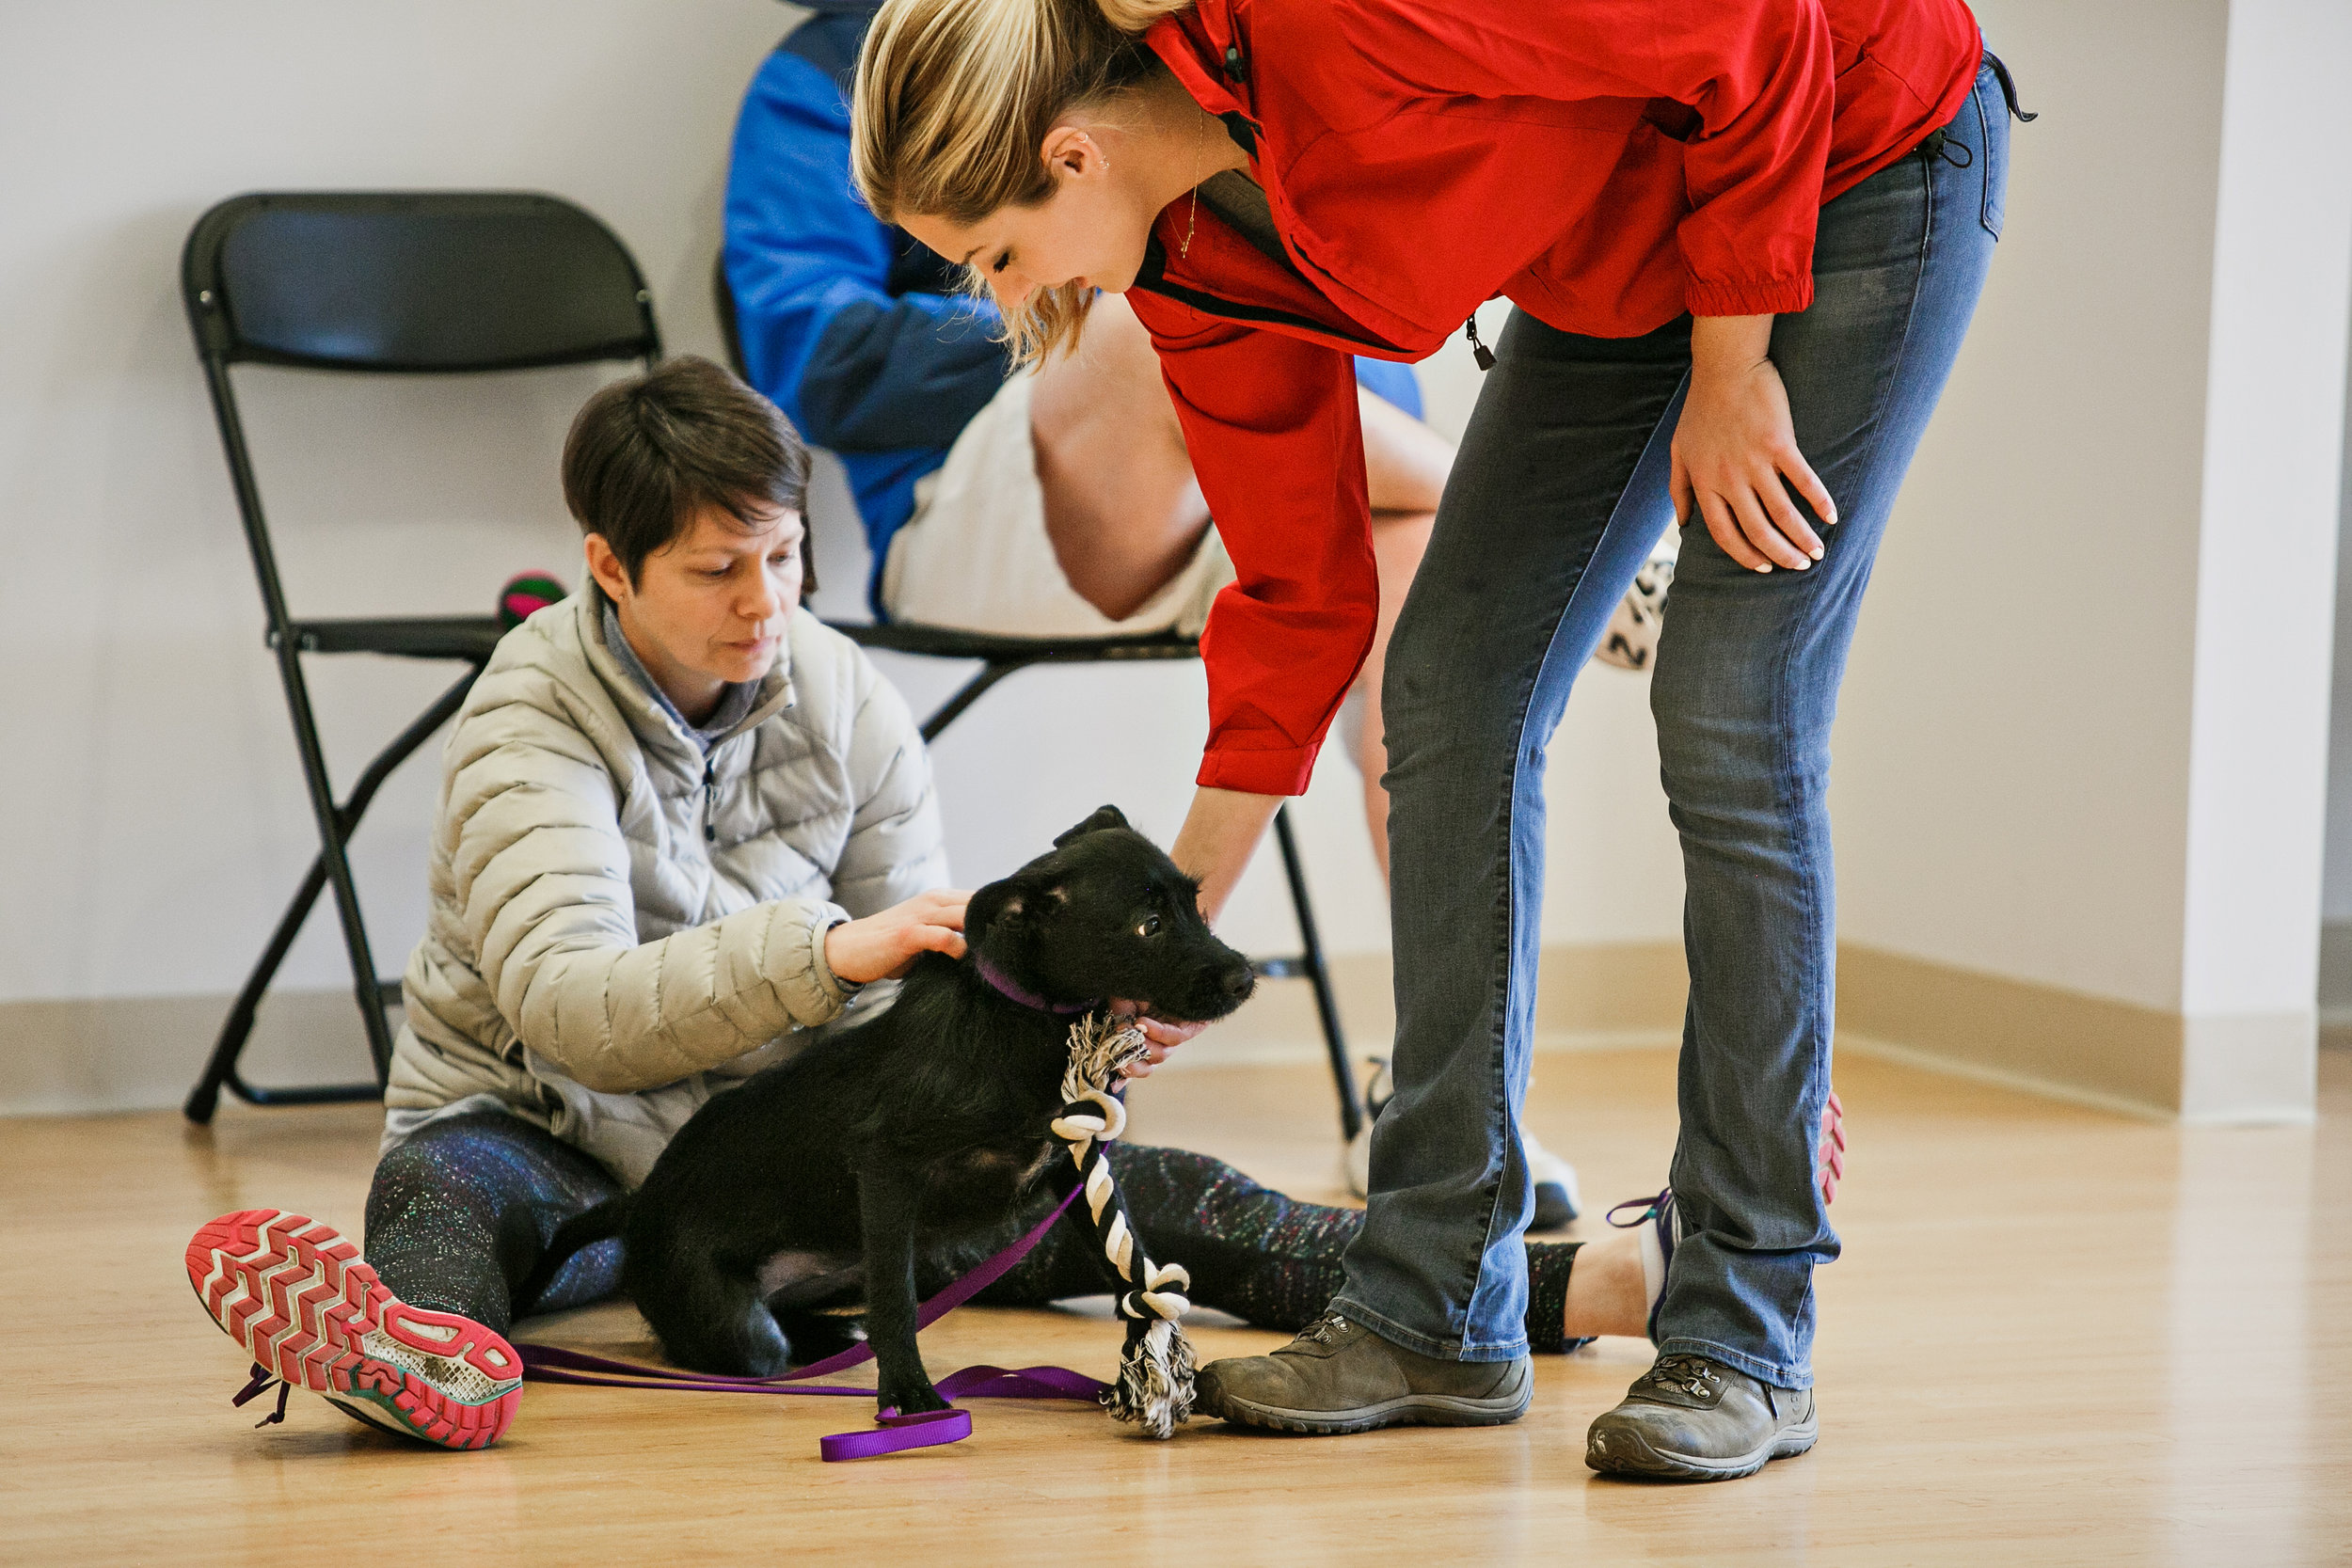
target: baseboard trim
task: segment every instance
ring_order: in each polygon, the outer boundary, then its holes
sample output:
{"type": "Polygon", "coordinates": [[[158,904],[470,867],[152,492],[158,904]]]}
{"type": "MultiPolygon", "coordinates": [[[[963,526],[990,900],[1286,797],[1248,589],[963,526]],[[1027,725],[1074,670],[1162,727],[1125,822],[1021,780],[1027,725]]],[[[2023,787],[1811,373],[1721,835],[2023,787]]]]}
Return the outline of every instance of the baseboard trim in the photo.
{"type": "Polygon", "coordinates": [[[2170,1122],[2177,1119],[2175,1114],[2148,1103],[2057,1081],[2042,1075],[2015,1071],[1936,1051],[1921,1049],[1871,1037],[1841,1026],[1836,1040],[1839,1056],[1851,1054],[1891,1062],[1899,1065],[2144,1120],[2170,1122]]]}
{"type": "MultiPolygon", "coordinates": [[[[2320,1021],[2313,1013],[2185,1019],[2177,1014],[1849,943],[1841,946],[1837,1024],[1842,1048],[2125,1114],[2201,1123],[2294,1123],[2312,1117],[2320,1021]]],[[[0,1116],[108,1113],[178,1106],[195,1081],[230,1004],[227,996],[0,1003],[0,1116]]],[[[1540,957],[1534,1045],[1541,1053],[1672,1047],[1678,1044],[1688,987],[1679,942],[1663,942],[1547,946],[1540,957]]],[[[359,1081],[367,1075],[366,1045],[354,1001],[346,991],[296,991],[271,996],[260,1017],[244,1068],[250,1081],[272,1085],[359,1081]]],[[[1268,982],[1246,1008],[1179,1053],[1170,1067],[1321,1062],[1326,1052],[1311,989],[1301,982],[1268,982]]],[[[1336,955],[1329,966],[1351,1057],[1387,1054],[1393,1033],[1391,966],[1387,953],[1336,955]]],[[[2344,1038],[2331,1011],[2330,1044],[2344,1038]]]]}
{"type": "MultiPolygon", "coordinates": [[[[1543,948],[1539,960],[1534,1049],[1545,1053],[1665,1047],[1678,1045],[1688,980],[1679,942],[1559,944],[1543,948]]],[[[1301,982],[1266,982],[1241,1012],[1204,1034],[1171,1059],[1168,1068],[1293,1064],[1324,1061],[1327,1052],[1311,988],[1301,982]]],[[[1327,961],[1348,1051],[1355,1060],[1389,1054],[1394,1030],[1392,963],[1387,952],[1334,955],[1327,961]]]]}
{"type": "Polygon", "coordinates": [[[1853,943],[1840,945],[1837,1019],[1840,1038],[1877,1053],[2081,1103],[2200,1124],[2254,1125],[2310,1121],[2315,1112],[2316,1012],[2197,1017],[1940,963],[1853,943]]]}
{"type": "MultiPolygon", "coordinates": [[[[177,996],[0,1003],[0,1116],[100,1114],[175,1107],[183,1103],[203,1068],[232,999],[226,995],[177,996]]],[[[248,1082],[266,1086],[363,1082],[372,1076],[364,1028],[350,991],[274,992],[262,1006],[240,1068],[248,1082]]]]}
{"type": "MultiPolygon", "coordinates": [[[[203,1066],[231,1000],[226,994],[0,1003],[0,1116],[100,1114],[174,1107],[182,1103],[203,1066]]],[[[1677,1041],[1686,984],[1678,942],[1558,946],[1544,951],[1539,977],[1536,1049],[1549,1051],[1667,1046],[1677,1041]]],[[[346,990],[274,992],[262,1009],[243,1067],[249,1081],[270,1085],[360,1081],[368,1075],[366,1044],[354,1000],[346,990]]],[[[1320,1062],[1326,1051],[1311,987],[1297,981],[1268,981],[1243,1011],[1178,1054],[1171,1066],[1320,1062]]],[[[1334,990],[1352,1058],[1387,1054],[1393,1033],[1391,970],[1387,953],[1337,955],[1329,960],[1334,990]]]]}

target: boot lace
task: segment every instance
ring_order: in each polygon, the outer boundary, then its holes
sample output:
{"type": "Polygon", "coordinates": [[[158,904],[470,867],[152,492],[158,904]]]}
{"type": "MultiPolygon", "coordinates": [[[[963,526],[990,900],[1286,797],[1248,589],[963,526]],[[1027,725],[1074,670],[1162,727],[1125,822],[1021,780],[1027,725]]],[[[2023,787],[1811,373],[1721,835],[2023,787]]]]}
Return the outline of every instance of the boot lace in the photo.
{"type": "Polygon", "coordinates": [[[1337,1313],[1327,1313],[1297,1333],[1294,1342],[1308,1342],[1319,1345],[1327,1345],[1349,1326],[1346,1320],[1337,1313]]]}
{"type": "Polygon", "coordinates": [[[1665,1391],[1677,1391],[1696,1399],[1711,1399],[1720,1393],[1723,1386],[1721,1377],[1712,1363],[1701,1356],[1688,1354],[1671,1354],[1661,1356],[1641,1381],[1643,1385],[1665,1391]]]}

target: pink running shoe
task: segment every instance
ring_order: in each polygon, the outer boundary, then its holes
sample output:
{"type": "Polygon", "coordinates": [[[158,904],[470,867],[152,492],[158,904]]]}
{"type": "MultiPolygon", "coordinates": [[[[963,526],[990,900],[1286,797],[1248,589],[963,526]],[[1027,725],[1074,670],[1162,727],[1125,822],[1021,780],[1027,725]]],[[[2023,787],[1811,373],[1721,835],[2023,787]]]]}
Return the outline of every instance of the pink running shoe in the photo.
{"type": "Polygon", "coordinates": [[[485,1449],[504,1433],[519,1402],[522,1364],[505,1338],[468,1318],[409,1307],[391,1295],[354,1246],[325,1224],[272,1209],[227,1213],[199,1227],[184,1254],[188,1276],[208,1312],[254,1360],[253,1379],[233,1402],[241,1405],[279,1381],[278,1409],[261,1425],[282,1419],[288,1389],[296,1385],[318,1393],[359,1419],[452,1449],[485,1449]]]}

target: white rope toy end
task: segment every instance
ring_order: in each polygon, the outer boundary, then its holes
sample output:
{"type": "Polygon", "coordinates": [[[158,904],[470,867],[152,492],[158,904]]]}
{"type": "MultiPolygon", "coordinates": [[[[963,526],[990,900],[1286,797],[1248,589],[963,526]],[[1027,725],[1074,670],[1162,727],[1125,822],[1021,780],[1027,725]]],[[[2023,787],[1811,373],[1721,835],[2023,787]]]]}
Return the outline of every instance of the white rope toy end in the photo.
{"type": "Polygon", "coordinates": [[[1149,1044],[1136,1022],[1090,1013],[1071,1025],[1070,1059],[1062,1085],[1064,1106],[1051,1125],[1081,1169],[1088,1208],[1107,1268],[1124,1287],[1119,1300],[1120,1315],[1129,1322],[1117,1381],[1103,1394],[1103,1402],[1115,1418],[1138,1425],[1146,1435],[1164,1440],[1191,1415],[1198,1360],[1178,1322],[1189,1309],[1190,1275],[1179,1264],[1155,1264],[1144,1254],[1129,1224],[1103,1147],[1124,1132],[1126,1108],[1109,1090],[1132,1067],[1148,1056],[1149,1044]]]}

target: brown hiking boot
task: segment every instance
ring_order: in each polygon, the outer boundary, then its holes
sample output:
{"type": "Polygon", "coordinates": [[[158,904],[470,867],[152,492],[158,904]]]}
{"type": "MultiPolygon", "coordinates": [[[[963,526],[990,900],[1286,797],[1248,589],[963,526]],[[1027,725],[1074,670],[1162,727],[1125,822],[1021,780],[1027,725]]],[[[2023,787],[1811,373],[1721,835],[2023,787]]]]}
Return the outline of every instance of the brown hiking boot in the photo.
{"type": "Polygon", "coordinates": [[[1510,1362],[1470,1363],[1429,1357],[1389,1342],[1362,1325],[1332,1312],[1301,1331],[1292,1343],[1267,1355],[1226,1359],[1210,1364],[1198,1374],[1197,1408],[1237,1423],[1303,1433],[1345,1434],[1398,1424],[1474,1426],[1508,1423],[1526,1412],[1532,1400],[1532,1362],[1525,1354],[1510,1362]]]}
{"type": "Polygon", "coordinates": [[[1700,1354],[1676,1354],[1661,1356],[1618,1406],[1596,1419],[1588,1431],[1587,1465],[1601,1473],[1684,1481],[1719,1481],[1752,1475],[1769,1461],[1807,1452],[1818,1437],[1818,1419],[1811,1390],[1781,1389],[1700,1354]]]}

